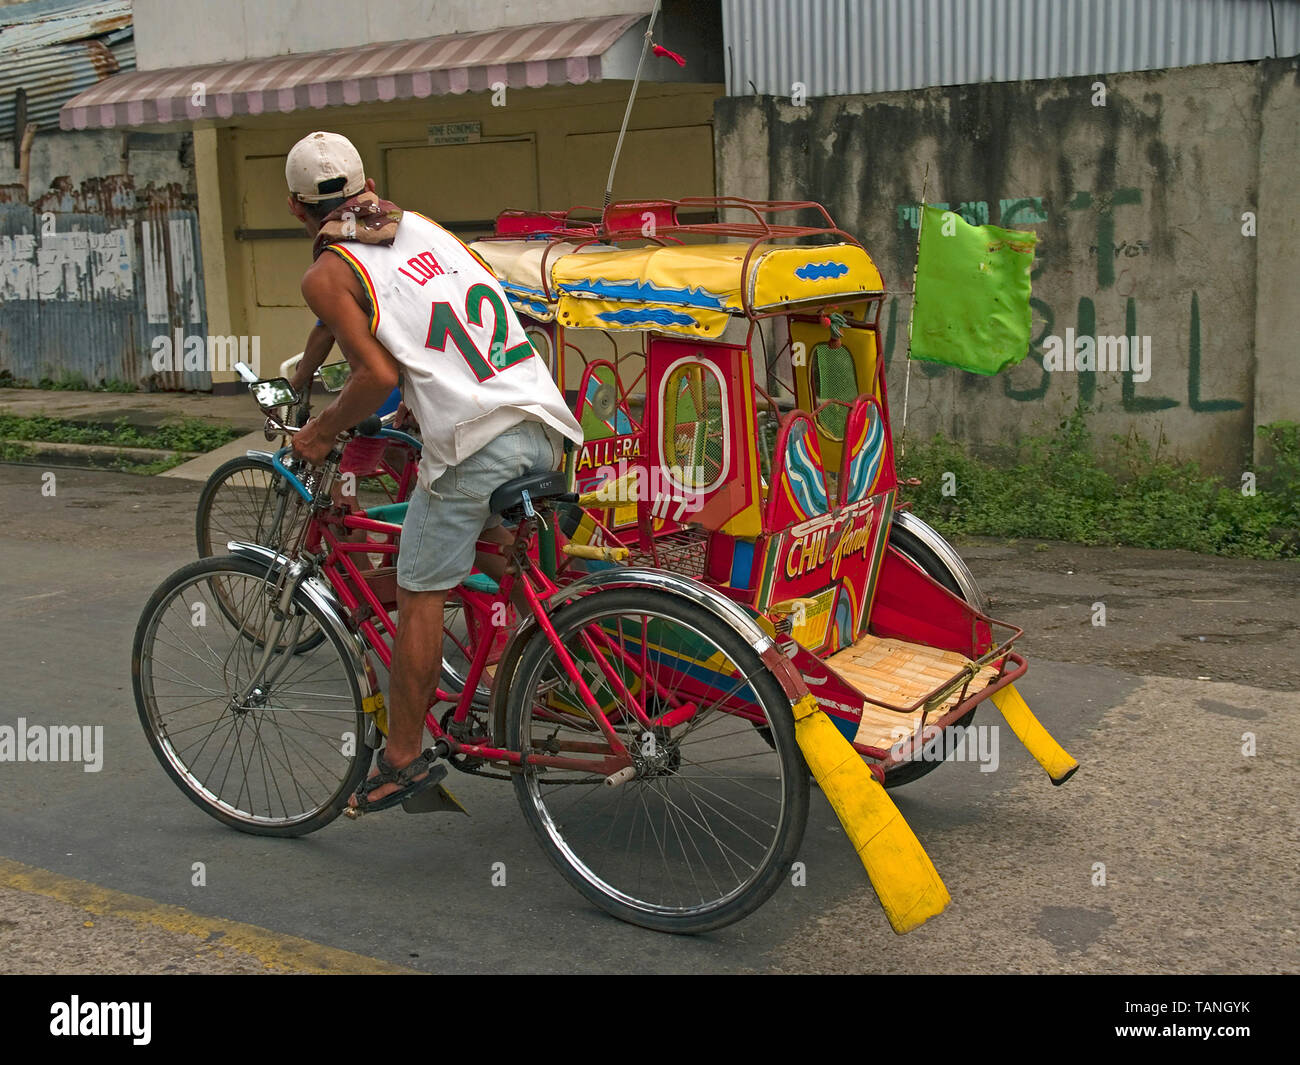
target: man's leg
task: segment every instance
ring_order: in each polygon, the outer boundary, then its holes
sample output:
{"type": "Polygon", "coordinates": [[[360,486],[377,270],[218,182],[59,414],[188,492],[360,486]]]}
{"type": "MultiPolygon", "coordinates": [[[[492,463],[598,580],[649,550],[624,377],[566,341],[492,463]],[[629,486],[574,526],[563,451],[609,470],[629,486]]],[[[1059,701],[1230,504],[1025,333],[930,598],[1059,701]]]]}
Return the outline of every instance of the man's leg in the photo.
{"type": "MultiPolygon", "coordinates": [[[[532,468],[543,467],[555,458],[547,443],[544,463],[539,458],[542,450],[534,439],[529,455],[519,436],[532,431],[521,427],[508,430],[459,467],[447,469],[431,491],[417,486],[409,504],[397,564],[398,620],[390,678],[389,731],[384,757],[398,771],[411,763],[422,751],[424,717],[441,671],[444,605],[449,591],[470,573],[475,559],[475,545],[490,517],[487,502],[493,489],[532,468]]],[[[369,795],[369,801],[378,801],[398,790],[396,785],[384,784],[369,795]]],[[[509,537],[502,529],[490,538],[509,537]]]]}
{"type": "MultiPolygon", "coordinates": [[[[412,592],[399,587],[397,592],[398,620],[390,679],[388,706],[388,731],[385,758],[394,769],[403,769],[422,752],[425,713],[432,699],[442,663],[443,612],[448,591],[412,592]]],[[[396,784],[384,784],[369,794],[368,801],[381,800],[399,788],[396,784]]],[[[418,775],[417,780],[423,780],[427,773],[418,775]]],[[[349,805],[357,805],[353,798],[349,805]]]]}

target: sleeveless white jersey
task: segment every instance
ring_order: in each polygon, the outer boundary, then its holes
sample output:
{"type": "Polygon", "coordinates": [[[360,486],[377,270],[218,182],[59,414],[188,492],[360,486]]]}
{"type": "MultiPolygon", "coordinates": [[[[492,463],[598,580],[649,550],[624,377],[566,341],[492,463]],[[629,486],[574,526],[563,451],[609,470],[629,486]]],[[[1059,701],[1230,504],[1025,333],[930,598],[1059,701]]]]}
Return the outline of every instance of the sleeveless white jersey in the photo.
{"type": "Polygon", "coordinates": [[[387,246],[350,242],[326,246],[350,263],[372,302],[371,331],[403,369],[403,397],[419,422],[423,445],[419,479],[429,487],[449,467],[457,465],[523,419],[539,420],[580,445],[584,432],[568,408],[544,361],[536,356],[522,326],[492,273],[456,238],[426,217],[404,209],[393,245],[387,246]]]}

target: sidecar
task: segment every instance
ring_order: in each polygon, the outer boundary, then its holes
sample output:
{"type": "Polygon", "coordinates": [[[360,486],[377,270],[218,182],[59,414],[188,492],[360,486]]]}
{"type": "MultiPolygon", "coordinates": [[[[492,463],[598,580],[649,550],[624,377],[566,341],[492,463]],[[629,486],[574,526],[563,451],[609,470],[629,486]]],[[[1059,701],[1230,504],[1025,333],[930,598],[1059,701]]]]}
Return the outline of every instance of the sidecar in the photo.
{"type": "MultiPolygon", "coordinates": [[[[991,617],[968,569],[951,546],[899,503],[880,330],[885,284],[870,255],[817,204],[717,198],[613,203],[603,211],[503,212],[494,235],[471,246],[502,284],[585,429],[586,442],[571,455],[570,473],[581,500],[561,529],[569,544],[613,549],[602,558],[567,559],[571,574],[611,565],[652,567],[704,585],[738,605],[775,638],[827,715],[888,786],[917,778],[960,749],[961,730],[984,699],[1023,706],[1011,685],[1028,667],[1014,647],[1023,630],[991,617]],[[715,222],[682,224],[686,213],[712,212],[715,222]],[[793,214],[810,224],[777,221],[793,214]]],[[[1047,768],[1059,783],[1074,769],[1057,761],[1047,768]]]]}

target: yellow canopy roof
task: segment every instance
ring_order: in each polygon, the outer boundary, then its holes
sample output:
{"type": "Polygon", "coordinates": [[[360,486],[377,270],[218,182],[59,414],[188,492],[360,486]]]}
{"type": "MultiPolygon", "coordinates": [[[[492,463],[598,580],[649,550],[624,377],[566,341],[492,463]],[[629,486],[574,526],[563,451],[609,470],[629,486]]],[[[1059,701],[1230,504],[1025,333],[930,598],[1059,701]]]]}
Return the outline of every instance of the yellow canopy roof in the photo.
{"type": "Polygon", "coordinates": [[[758,245],[745,263],[750,244],[676,245],[621,249],[590,245],[575,252],[572,245],[556,247],[542,260],[543,241],[484,241],[472,245],[498,276],[517,310],[536,318],[556,320],[570,328],[654,330],[682,335],[715,338],[722,333],[729,317],[750,311],[762,314],[789,306],[851,302],[884,292],[881,275],[863,248],[852,244],[815,246],[758,245]]]}

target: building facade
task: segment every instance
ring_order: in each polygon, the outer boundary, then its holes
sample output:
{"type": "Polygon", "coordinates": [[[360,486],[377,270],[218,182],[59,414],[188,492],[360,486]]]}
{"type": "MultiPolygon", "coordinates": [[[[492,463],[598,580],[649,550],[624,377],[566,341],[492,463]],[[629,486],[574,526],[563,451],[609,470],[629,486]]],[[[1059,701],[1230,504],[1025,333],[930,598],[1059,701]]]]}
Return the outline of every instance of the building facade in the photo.
{"type": "MultiPolygon", "coordinates": [[[[563,209],[579,204],[600,206],[612,152],[642,48],[651,4],[618,0],[551,3],[318,2],[309,8],[241,0],[221,6],[195,0],[135,0],[138,71],[103,82],[70,102],[61,114],[64,129],[192,130],[208,327],[214,334],[258,336],[265,370],[300,350],[311,321],[298,287],[311,247],[287,209],[283,169],[287,151],[302,135],[324,127],[354,141],[382,196],[435,218],[465,239],[487,231],[502,208],[563,209]]],[[[657,19],[653,39],[686,59],[685,67],[657,55],[647,59],[613,191],[616,199],[713,194],[713,104],[722,93],[721,22],[718,4],[668,2],[657,19]]],[[[234,376],[214,369],[213,386],[233,387],[234,376]]]]}

